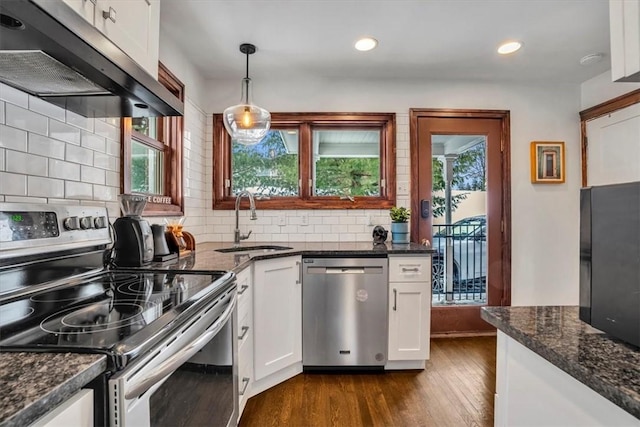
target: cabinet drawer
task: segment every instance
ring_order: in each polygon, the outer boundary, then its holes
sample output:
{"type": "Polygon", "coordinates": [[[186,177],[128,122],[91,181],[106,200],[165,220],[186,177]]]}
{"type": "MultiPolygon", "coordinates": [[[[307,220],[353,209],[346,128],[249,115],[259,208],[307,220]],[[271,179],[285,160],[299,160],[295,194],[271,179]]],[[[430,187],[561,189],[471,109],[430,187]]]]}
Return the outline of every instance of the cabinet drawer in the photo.
{"type": "Polygon", "coordinates": [[[389,256],[389,278],[390,282],[398,281],[405,282],[431,282],[430,258],[426,257],[397,257],[389,256]]]}
{"type": "Polygon", "coordinates": [[[241,319],[239,316],[238,333],[238,348],[241,352],[244,346],[246,342],[250,340],[253,334],[253,329],[252,314],[249,310],[241,319]]]}
{"type": "Polygon", "coordinates": [[[251,303],[252,299],[252,295],[253,291],[251,285],[251,270],[252,269],[248,268],[237,274],[237,293],[238,315],[239,319],[243,318],[247,311],[252,311],[251,303]]]}

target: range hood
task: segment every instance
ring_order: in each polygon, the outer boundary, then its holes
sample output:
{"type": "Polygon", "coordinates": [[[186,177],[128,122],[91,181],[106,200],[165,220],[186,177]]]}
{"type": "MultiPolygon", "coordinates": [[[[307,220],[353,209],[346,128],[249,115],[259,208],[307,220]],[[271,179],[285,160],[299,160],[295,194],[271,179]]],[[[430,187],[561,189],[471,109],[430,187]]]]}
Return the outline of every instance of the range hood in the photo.
{"type": "Polygon", "coordinates": [[[182,116],[184,109],[183,103],[114,44],[97,29],[91,25],[62,1],[40,0],[0,0],[0,82],[4,83],[86,117],[182,116]]]}

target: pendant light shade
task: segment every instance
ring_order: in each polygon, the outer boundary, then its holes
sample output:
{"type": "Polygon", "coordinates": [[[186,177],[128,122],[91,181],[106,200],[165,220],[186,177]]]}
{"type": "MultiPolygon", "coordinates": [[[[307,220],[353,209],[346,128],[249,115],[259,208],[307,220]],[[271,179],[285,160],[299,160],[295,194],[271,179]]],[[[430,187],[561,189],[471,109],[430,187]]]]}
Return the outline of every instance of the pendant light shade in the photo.
{"type": "Polygon", "coordinates": [[[223,123],[232,140],[244,145],[253,145],[258,143],[261,139],[265,137],[270,127],[271,121],[271,116],[268,111],[251,103],[251,80],[249,77],[249,55],[255,53],[256,49],[254,45],[250,44],[241,44],[240,51],[246,55],[246,76],[242,81],[242,90],[241,103],[227,108],[223,113],[223,123]]]}

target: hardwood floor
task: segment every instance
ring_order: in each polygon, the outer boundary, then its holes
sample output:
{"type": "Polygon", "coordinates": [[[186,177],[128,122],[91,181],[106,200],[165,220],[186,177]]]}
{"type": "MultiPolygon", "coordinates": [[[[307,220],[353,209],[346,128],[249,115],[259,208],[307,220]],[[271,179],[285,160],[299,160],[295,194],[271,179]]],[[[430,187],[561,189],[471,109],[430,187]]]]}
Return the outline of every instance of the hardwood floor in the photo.
{"type": "Polygon", "coordinates": [[[370,426],[492,426],[495,387],[496,337],[474,337],[470,338],[440,338],[431,340],[431,356],[424,371],[394,371],[377,374],[301,374],[248,400],[239,425],[243,427],[289,426],[294,427],[313,427],[334,426],[347,427],[370,426]]]}

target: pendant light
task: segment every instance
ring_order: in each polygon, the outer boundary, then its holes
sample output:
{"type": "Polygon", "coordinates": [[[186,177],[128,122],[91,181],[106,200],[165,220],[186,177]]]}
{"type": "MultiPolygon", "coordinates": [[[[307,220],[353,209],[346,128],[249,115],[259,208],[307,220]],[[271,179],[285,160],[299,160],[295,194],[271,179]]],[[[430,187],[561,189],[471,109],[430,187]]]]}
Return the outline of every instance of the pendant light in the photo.
{"type": "Polygon", "coordinates": [[[246,77],[242,79],[242,92],[241,103],[237,105],[229,107],[223,111],[223,119],[224,125],[232,140],[244,145],[253,145],[258,143],[267,133],[270,127],[271,121],[271,116],[268,111],[251,103],[251,80],[249,77],[249,55],[255,53],[256,47],[252,44],[240,44],[240,52],[246,55],[246,77]]]}

